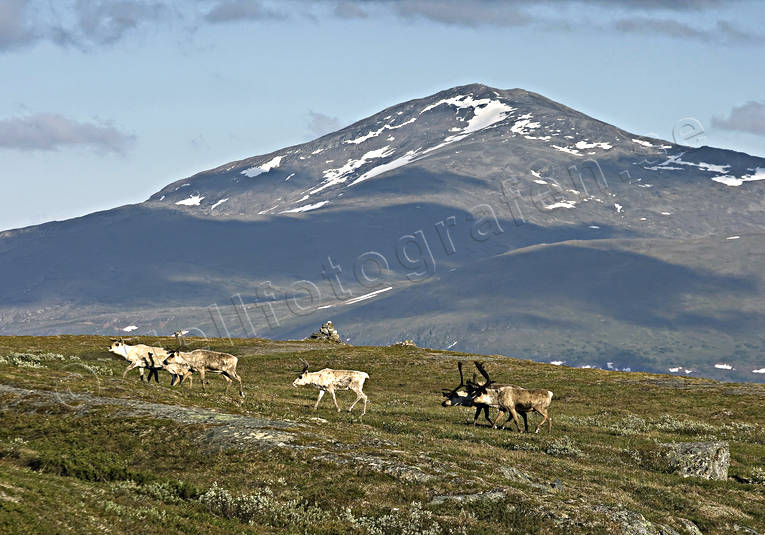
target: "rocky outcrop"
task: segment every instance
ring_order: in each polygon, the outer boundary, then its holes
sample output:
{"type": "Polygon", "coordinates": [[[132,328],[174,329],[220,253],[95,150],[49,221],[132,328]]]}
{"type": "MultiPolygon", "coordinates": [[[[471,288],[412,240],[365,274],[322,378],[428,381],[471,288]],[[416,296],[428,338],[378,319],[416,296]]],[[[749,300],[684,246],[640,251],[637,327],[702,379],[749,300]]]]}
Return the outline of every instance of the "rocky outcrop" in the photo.
{"type": "Polygon", "coordinates": [[[410,465],[397,461],[374,455],[360,453],[347,455],[343,455],[328,453],[314,457],[314,461],[328,462],[339,465],[350,465],[357,466],[362,465],[371,470],[389,475],[404,482],[426,483],[434,479],[434,476],[425,472],[419,467],[410,465]]]}
{"type": "Polygon", "coordinates": [[[319,330],[314,332],[306,340],[323,340],[332,342],[337,343],[343,343],[338,332],[335,328],[331,320],[323,324],[319,330]]]}
{"type": "Polygon", "coordinates": [[[726,480],[728,476],[728,470],[730,462],[730,451],[728,442],[685,442],[683,443],[668,443],[660,445],[661,453],[661,459],[669,471],[677,473],[685,477],[696,477],[704,479],[721,480],[726,480]]]}
{"type": "Polygon", "coordinates": [[[405,339],[405,340],[397,342],[391,345],[394,347],[410,347],[417,348],[416,344],[413,340],[409,339],[405,339]]]}
{"type": "Polygon", "coordinates": [[[678,531],[668,526],[651,522],[640,513],[617,507],[602,505],[591,508],[593,511],[602,515],[613,525],[609,526],[611,532],[623,535],[681,535],[678,531]]]}

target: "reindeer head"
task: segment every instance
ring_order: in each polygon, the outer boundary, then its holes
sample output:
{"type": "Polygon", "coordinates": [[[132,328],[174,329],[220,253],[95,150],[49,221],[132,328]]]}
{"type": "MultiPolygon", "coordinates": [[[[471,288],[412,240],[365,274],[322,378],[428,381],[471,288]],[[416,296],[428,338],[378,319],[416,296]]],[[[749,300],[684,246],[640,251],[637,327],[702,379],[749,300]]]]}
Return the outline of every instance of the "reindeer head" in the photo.
{"type": "Polygon", "coordinates": [[[122,338],[117,339],[112,339],[112,343],[108,350],[108,351],[123,357],[127,357],[127,346],[122,338]]]}
{"type": "Polygon", "coordinates": [[[442,394],[446,399],[442,402],[442,406],[445,407],[463,405],[472,405],[472,400],[466,395],[459,392],[461,388],[465,385],[462,368],[462,363],[461,361],[457,363],[460,376],[460,384],[452,390],[442,389],[442,394]]]}
{"type": "Polygon", "coordinates": [[[163,360],[163,366],[174,365],[183,365],[187,364],[183,358],[180,349],[176,348],[177,349],[167,349],[166,351],[168,356],[163,360]]]}
{"type": "Polygon", "coordinates": [[[475,404],[483,404],[487,405],[492,403],[492,399],[488,391],[488,387],[494,382],[490,378],[482,363],[476,360],[474,363],[477,369],[486,380],[482,385],[474,381],[469,381],[467,386],[468,390],[468,396],[472,399],[475,404]]]}
{"type": "Polygon", "coordinates": [[[182,375],[189,371],[190,366],[183,358],[179,349],[173,350],[166,350],[167,356],[162,362],[162,366],[171,373],[178,375],[182,375]]]}
{"type": "Polygon", "coordinates": [[[306,361],[301,358],[299,359],[303,365],[303,367],[298,376],[293,382],[293,387],[301,386],[309,384],[308,376],[308,371],[309,365],[306,361]]]}

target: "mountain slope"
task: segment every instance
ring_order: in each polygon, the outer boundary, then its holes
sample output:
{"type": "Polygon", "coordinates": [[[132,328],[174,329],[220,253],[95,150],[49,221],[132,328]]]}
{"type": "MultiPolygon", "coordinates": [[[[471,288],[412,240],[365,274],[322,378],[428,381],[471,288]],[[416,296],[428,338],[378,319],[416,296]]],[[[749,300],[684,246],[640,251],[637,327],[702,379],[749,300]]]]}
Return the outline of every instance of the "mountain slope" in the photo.
{"type": "Polygon", "coordinates": [[[474,84],[399,104],[315,141],[227,164],[170,184],[144,202],[71,220],[0,233],[0,333],[35,334],[78,332],[112,334],[134,324],[138,333],[164,333],[183,328],[220,336],[303,337],[329,316],[353,343],[388,343],[407,336],[429,346],[514,354],[572,364],[666,371],[670,368],[718,377],[757,381],[762,363],[762,245],[765,228],[765,160],[708,146],[696,149],[635,135],[522,89],[500,90],[474,84]],[[734,360],[733,369],[714,367],[734,360]]]}

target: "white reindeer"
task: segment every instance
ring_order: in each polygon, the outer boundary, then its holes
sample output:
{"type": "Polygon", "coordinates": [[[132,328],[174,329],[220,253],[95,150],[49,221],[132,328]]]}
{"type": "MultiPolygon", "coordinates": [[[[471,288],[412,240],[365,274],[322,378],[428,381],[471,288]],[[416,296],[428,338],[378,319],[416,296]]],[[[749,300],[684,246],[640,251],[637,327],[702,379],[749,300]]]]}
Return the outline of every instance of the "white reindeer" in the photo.
{"type": "Polygon", "coordinates": [[[344,370],[335,370],[326,368],[316,372],[308,372],[309,365],[305,360],[300,359],[304,366],[298,377],[293,381],[293,387],[304,386],[313,386],[319,389],[319,395],[313,410],[316,410],[325,392],[329,392],[332,397],[337,411],[340,412],[335,395],[335,390],[351,390],[356,393],[357,397],[348,409],[349,413],[360,399],[364,401],[363,410],[361,416],[365,415],[368,398],[362,391],[365,380],[369,378],[368,374],[360,371],[344,370]]]}
{"type": "MultiPolygon", "coordinates": [[[[109,351],[124,358],[130,362],[130,364],[123,373],[122,377],[125,378],[127,373],[134,368],[139,368],[140,379],[144,381],[144,369],[149,369],[148,380],[149,382],[153,375],[158,383],[158,370],[165,368],[163,361],[168,355],[164,348],[148,346],[143,344],[132,345],[126,344],[122,338],[112,341],[109,351]]],[[[172,381],[175,381],[177,371],[173,370],[168,370],[173,376],[172,381]]]]}

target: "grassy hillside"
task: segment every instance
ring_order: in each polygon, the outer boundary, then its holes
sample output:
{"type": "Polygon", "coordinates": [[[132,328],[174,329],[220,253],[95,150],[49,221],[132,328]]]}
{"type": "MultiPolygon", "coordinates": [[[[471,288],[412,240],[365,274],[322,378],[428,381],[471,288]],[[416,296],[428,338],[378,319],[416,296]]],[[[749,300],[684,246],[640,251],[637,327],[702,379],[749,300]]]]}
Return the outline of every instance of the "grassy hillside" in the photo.
{"type": "MultiPolygon", "coordinates": [[[[192,341],[196,345],[238,354],[247,397],[241,402],[234,389],[223,397],[223,379],[212,375],[205,394],[197,381],[193,388],[169,388],[169,375],[160,373],[160,385],[140,383],[136,371],[121,379],[126,363],[107,352],[108,338],[88,336],[0,337],[0,533],[385,533],[693,533],[691,522],[704,533],[765,532],[765,411],[765,385],[559,367],[496,356],[481,358],[497,381],[553,390],[553,432],[536,435],[471,426],[472,409],[440,407],[441,389],[457,386],[456,361],[472,361],[475,356],[417,348],[337,346],[305,342],[277,342],[255,339],[192,341]],[[316,412],[311,410],[317,391],[291,388],[301,356],[316,370],[324,366],[365,370],[371,376],[365,388],[370,400],[367,416],[336,412],[328,395],[316,412]],[[705,440],[713,438],[730,442],[731,464],[728,481],[688,480],[659,469],[654,462],[657,443],[705,440]]],[[[144,338],[141,342],[174,347],[173,340],[144,338]]],[[[354,395],[338,393],[341,409],[348,406],[354,395]]]]}

